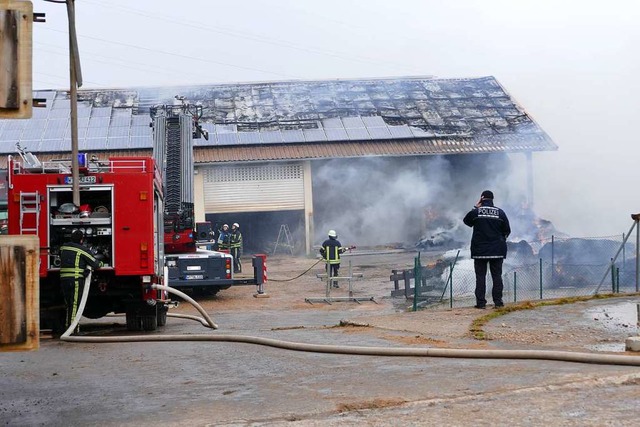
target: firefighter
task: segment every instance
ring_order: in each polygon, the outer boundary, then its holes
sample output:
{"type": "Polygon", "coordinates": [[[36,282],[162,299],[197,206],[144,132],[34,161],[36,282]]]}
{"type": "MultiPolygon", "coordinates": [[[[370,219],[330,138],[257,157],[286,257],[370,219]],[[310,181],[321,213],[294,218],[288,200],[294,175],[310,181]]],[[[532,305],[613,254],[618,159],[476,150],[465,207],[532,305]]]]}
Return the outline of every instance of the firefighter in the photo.
{"type": "MultiPolygon", "coordinates": [[[[337,234],[335,230],[329,230],[328,235],[328,239],[324,241],[320,249],[320,253],[326,264],[326,269],[328,277],[335,277],[339,275],[340,261],[340,255],[348,250],[348,248],[343,248],[337,238],[337,234]]],[[[333,288],[340,288],[336,280],[335,279],[332,283],[333,288]]]]}
{"type": "Polygon", "coordinates": [[[66,311],[65,330],[69,327],[75,318],[85,279],[89,273],[89,267],[96,269],[102,267],[103,263],[95,258],[83,244],[84,238],[84,233],[77,229],[72,231],[69,242],[60,247],[60,262],[61,260],[60,274],[61,286],[65,301],[66,307],[66,311]]]}
{"type": "Polygon", "coordinates": [[[220,230],[219,231],[219,235],[217,243],[218,243],[218,249],[221,251],[226,252],[228,253],[230,248],[229,239],[230,233],[228,224],[224,224],[220,230]]]}
{"type": "Polygon", "coordinates": [[[234,273],[242,273],[242,267],[240,258],[242,254],[243,244],[242,235],[239,229],[239,223],[234,223],[231,228],[231,232],[229,236],[229,242],[230,252],[233,257],[234,267],[234,273]]]}

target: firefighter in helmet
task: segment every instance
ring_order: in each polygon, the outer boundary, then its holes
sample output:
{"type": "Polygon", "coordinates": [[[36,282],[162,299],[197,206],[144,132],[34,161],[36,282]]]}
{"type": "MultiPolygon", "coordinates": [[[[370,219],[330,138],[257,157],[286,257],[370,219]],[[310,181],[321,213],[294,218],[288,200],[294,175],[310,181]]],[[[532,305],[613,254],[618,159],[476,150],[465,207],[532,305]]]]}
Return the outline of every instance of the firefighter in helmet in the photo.
{"type": "Polygon", "coordinates": [[[230,232],[228,224],[224,224],[220,230],[219,231],[219,235],[217,243],[218,243],[218,249],[221,251],[228,252],[230,248],[229,238],[230,236],[230,232]]]}
{"type": "Polygon", "coordinates": [[[89,273],[89,267],[96,269],[102,267],[103,263],[95,258],[83,244],[84,238],[84,233],[80,230],[76,229],[72,231],[69,241],[63,244],[60,248],[60,274],[61,286],[65,301],[66,307],[66,312],[65,329],[69,327],[74,320],[76,316],[78,305],[83,289],[84,282],[89,273]]]}
{"type": "Polygon", "coordinates": [[[229,237],[229,242],[230,252],[233,257],[234,267],[234,273],[241,273],[242,269],[242,266],[240,258],[242,254],[243,244],[242,235],[239,229],[240,227],[238,223],[233,223],[229,237]]]}
{"type": "MultiPolygon", "coordinates": [[[[320,249],[320,253],[326,264],[326,270],[329,277],[335,277],[339,275],[340,261],[341,263],[340,255],[348,250],[348,248],[343,248],[339,240],[337,240],[338,235],[335,230],[329,230],[328,235],[328,239],[324,241],[320,249]]],[[[331,285],[335,288],[339,288],[337,280],[333,280],[331,285]]]]}

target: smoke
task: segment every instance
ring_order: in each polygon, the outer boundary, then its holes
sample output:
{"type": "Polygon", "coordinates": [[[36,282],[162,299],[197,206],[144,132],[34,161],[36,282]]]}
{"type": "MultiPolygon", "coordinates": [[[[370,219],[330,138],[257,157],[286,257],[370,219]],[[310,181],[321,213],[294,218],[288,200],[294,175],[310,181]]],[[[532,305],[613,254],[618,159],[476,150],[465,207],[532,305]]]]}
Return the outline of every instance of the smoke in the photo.
{"type": "Polygon", "coordinates": [[[497,206],[502,207],[509,214],[512,210],[514,236],[529,234],[524,232],[525,227],[519,224],[521,217],[515,207],[524,205],[526,199],[524,190],[526,186],[519,169],[512,170],[510,156],[503,154],[484,154],[480,155],[429,156],[394,158],[372,157],[352,159],[337,159],[314,163],[313,178],[314,214],[316,235],[314,241],[318,243],[325,239],[328,230],[333,229],[338,231],[342,245],[353,244],[363,246],[390,245],[413,247],[421,239],[447,232],[455,240],[467,243],[472,231],[462,223],[462,219],[478,200],[480,193],[487,188],[495,193],[497,206]]]}

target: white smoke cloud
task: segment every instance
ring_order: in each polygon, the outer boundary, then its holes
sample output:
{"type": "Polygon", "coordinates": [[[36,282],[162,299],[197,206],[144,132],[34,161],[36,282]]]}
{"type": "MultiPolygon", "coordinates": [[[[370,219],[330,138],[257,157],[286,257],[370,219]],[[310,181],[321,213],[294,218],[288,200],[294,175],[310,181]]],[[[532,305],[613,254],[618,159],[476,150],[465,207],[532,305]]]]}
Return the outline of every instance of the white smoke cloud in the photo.
{"type": "MultiPolygon", "coordinates": [[[[462,224],[462,219],[477,201],[481,192],[490,188],[496,196],[496,204],[512,215],[517,230],[523,228],[513,207],[523,203],[525,185],[512,170],[510,159],[504,154],[491,155],[466,155],[393,158],[373,157],[353,159],[338,159],[316,163],[313,174],[314,214],[316,235],[314,240],[318,243],[325,239],[328,229],[336,229],[343,245],[352,244],[367,246],[401,244],[406,247],[412,247],[423,237],[429,237],[445,231],[458,242],[468,242],[472,231],[462,224]]],[[[525,231],[521,230],[513,235],[526,235],[525,231]]]]}

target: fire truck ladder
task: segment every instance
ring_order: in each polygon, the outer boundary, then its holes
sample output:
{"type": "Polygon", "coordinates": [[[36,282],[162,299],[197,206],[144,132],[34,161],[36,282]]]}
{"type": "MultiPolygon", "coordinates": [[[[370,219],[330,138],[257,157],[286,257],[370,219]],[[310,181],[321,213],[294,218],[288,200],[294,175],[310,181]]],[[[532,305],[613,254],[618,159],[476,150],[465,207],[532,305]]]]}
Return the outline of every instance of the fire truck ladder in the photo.
{"type": "Polygon", "coordinates": [[[39,224],[40,208],[40,194],[37,192],[20,192],[20,234],[32,233],[37,235],[39,230],[38,228],[39,224]],[[35,223],[35,227],[25,227],[25,220],[30,215],[34,216],[35,223]]]}

